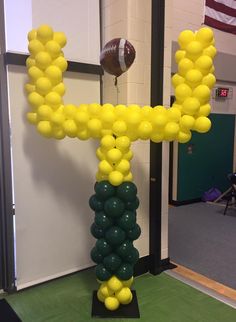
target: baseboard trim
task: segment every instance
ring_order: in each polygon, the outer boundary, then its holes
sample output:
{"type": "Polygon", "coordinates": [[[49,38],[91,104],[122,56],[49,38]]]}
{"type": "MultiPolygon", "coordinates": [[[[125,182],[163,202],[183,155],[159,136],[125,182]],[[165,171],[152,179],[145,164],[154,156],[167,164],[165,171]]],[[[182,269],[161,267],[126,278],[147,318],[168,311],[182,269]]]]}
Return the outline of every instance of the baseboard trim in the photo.
{"type": "Polygon", "coordinates": [[[202,201],[201,198],[196,198],[194,199],[186,200],[182,201],[170,200],[170,205],[177,206],[187,205],[190,204],[200,202],[202,201]]]}

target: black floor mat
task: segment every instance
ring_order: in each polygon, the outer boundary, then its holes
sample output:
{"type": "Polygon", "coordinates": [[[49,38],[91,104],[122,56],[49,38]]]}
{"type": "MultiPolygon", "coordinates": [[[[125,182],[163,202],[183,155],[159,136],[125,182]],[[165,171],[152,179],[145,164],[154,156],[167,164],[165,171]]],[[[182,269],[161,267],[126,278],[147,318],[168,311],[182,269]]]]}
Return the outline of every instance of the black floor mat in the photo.
{"type": "Polygon", "coordinates": [[[17,315],[5,299],[1,299],[3,300],[0,300],[0,322],[22,322],[22,321],[17,315]]]}

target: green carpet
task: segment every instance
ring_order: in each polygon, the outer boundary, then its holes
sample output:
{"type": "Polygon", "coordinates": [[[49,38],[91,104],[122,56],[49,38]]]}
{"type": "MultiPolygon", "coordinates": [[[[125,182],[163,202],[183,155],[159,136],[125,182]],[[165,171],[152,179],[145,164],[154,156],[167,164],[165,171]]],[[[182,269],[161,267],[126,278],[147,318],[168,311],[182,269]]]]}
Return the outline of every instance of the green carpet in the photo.
{"type": "MultiPolygon", "coordinates": [[[[222,303],[163,273],[161,275],[155,276],[147,274],[140,277],[136,278],[134,285],[138,298],[141,317],[139,321],[152,322],[231,322],[236,321],[236,310],[222,303]]],[[[91,317],[91,302],[92,290],[97,287],[93,270],[89,270],[47,283],[10,295],[6,296],[7,300],[22,320],[24,322],[80,322],[95,321],[91,317]]],[[[100,319],[100,321],[115,321],[119,322],[124,321],[134,321],[134,319],[100,319]]]]}

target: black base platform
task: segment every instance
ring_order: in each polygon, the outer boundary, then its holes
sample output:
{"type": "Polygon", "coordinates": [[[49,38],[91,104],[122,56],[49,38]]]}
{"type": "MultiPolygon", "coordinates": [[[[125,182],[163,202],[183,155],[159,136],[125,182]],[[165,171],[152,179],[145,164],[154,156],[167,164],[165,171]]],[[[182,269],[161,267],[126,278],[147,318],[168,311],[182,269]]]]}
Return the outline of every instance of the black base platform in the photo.
{"type": "Polygon", "coordinates": [[[92,304],[92,317],[97,318],[140,318],[140,316],[137,298],[136,293],[136,291],[132,291],[133,298],[131,303],[127,305],[120,305],[118,309],[114,311],[110,311],[106,309],[105,305],[97,299],[97,291],[93,291],[92,304]]]}
{"type": "Polygon", "coordinates": [[[3,300],[0,300],[0,322],[22,322],[21,320],[5,299],[1,299],[3,300]]]}

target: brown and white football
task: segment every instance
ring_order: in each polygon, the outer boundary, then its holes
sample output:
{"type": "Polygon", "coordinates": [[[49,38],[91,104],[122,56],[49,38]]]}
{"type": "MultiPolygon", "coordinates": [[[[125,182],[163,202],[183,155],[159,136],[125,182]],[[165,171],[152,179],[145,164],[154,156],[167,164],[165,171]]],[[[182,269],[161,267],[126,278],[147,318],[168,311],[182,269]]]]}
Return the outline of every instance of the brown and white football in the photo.
{"type": "Polygon", "coordinates": [[[117,77],[119,76],[123,73],[127,71],[132,64],[135,58],[135,50],[132,44],[127,40],[123,38],[114,38],[105,45],[102,50],[100,54],[100,62],[104,70],[108,73],[116,76],[117,77]]]}

